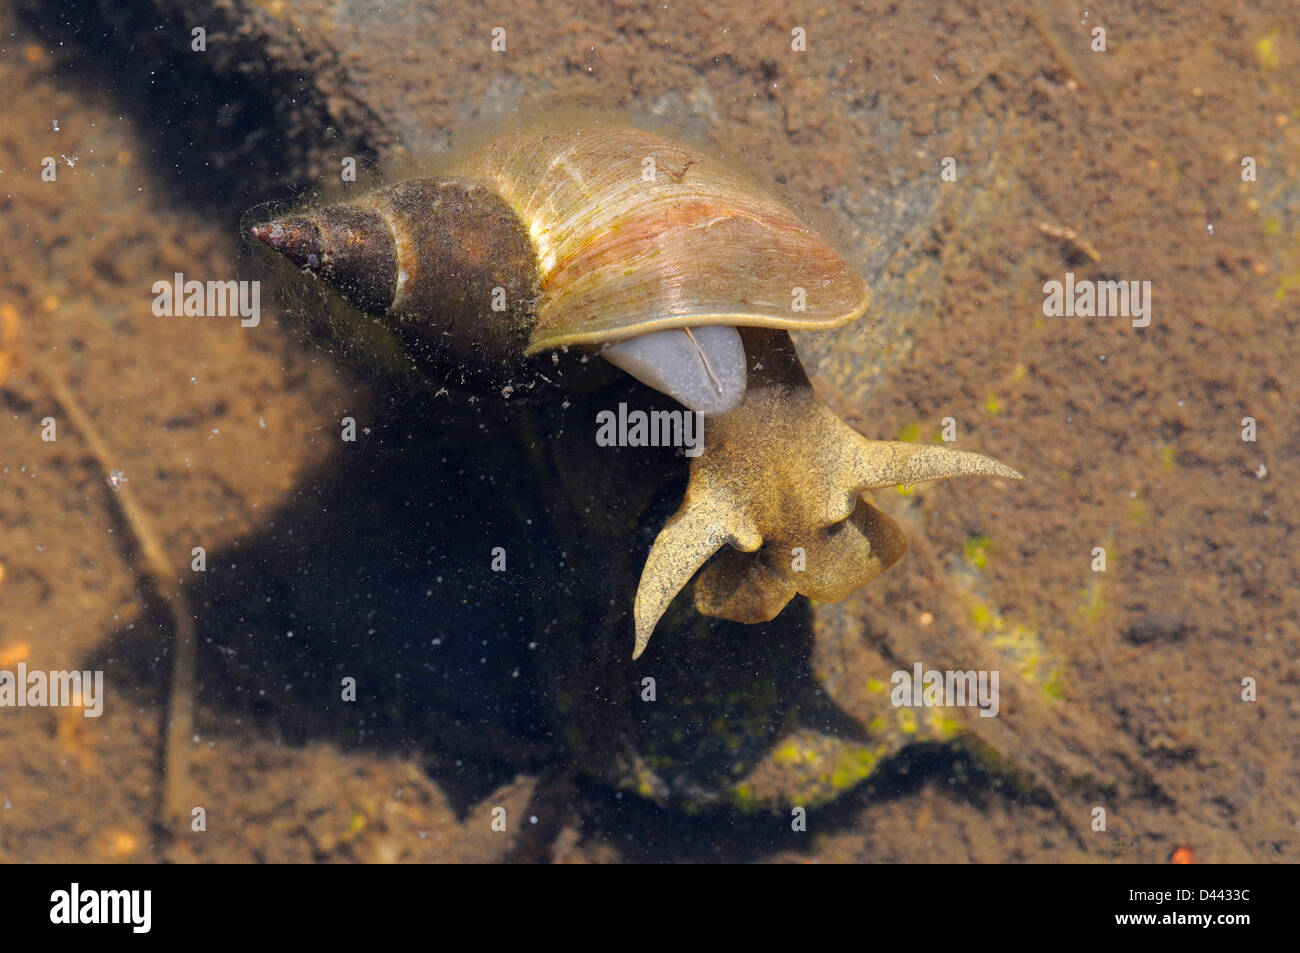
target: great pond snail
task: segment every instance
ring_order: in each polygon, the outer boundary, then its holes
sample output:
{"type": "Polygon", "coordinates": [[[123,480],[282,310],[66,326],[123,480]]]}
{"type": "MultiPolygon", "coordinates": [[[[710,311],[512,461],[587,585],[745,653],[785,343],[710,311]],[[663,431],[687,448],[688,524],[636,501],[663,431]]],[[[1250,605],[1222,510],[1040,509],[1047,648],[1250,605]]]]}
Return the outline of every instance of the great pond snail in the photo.
{"type": "Polygon", "coordinates": [[[787,332],[835,329],[863,316],[870,298],[866,282],[790,209],[717,157],[634,127],[568,122],[505,134],[454,165],[446,174],[397,182],[348,202],[295,213],[251,228],[251,235],[327,283],[356,308],[380,321],[423,375],[439,383],[506,396],[534,393],[581,378],[583,369],[568,366],[569,354],[595,354],[705,416],[704,450],[693,460],[684,502],[654,541],[634,600],[636,658],[672,599],[723,545],[733,547],[702,572],[694,590],[697,610],[741,622],[769,621],[797,594],[838,602],[897,561],[906,547],[900,528],[860,495],[871,489],[962,475],[1020,477],[1016,471],[982,455],[936,446],[867,440],[817,400],[787,332]]]}

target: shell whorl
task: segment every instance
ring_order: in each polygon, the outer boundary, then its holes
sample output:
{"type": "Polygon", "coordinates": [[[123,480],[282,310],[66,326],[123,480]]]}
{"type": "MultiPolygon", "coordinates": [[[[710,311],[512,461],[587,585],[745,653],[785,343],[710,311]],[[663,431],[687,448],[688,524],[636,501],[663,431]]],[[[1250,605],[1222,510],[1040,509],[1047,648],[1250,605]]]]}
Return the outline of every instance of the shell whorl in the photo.
{"type": "Polygon", "coordinates": [[[572,345],[599,345],[663,329],[708,325],[769,327],[791,330],[825,330],[849,323],[864,314],[870,297],[866,282],[791,210],[719,159],[652,133],[628,127],[573,125],[520,131],[497,140],[464,161],[457,170],[466,177],[488,182],[517,213],[536,249],[541,296],[528,353],[572,345]],[[794,308],[794,289],[804,290],[803,311],[794,308]]]}
{"type": "Polygon", "coordinates": [[[387,309],[392,326],[408,347],[428,349],[422,360],[436,367],[444,357],[477,365],[493,380],[508,382],[522,367],[538,298],[535,252],[516,214],[492,189],[479,182],[427,178],[407,181],[373,193],[374,209],[390,231],[396,262],[392,299],[387,309]]]}
{"type": "Polygon", "coordinates": [[[484,183],[450,178],[423,178],[401,182],[367,194],[353,203],[328,206],[253,227],[252,235],[332,286],[342,297],[366,314],[380,317],[412,361],[438,381],[446,377],[462,385],[492,388],[522,384],[537,368],[524,354],[532,332],[538,296],[536,254],[521,221],[497,193],[484,183]]]}

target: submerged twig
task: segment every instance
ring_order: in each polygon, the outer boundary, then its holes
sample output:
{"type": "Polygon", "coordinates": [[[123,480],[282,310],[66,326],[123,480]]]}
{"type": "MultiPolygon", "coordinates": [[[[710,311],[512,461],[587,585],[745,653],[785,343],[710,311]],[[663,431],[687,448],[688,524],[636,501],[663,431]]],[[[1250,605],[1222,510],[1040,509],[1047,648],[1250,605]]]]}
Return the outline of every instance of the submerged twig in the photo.
{"type": "Polygon", "coordinates": [[[1085,255],[1095,263],[1101,263],[1101,254],[1092,243],[1082,236],[1074,229],[1067,226],[1061,226],[1039,220],[1037,224],[1038,230],[1044,234],[1064,241],[1085,255]]]}
{"type": "Polygon", "coordinates": [[[113,488],[110,498],[123,523],[134,538],[139,557],[134,566],[137,573],[144,576],[167,606],[172,618],[172,667],[163,738],[163,777],[159,822],[164,829],[174,832],[187,816],[192,800],[190,795],[189,751],[192,737],[195,664],[195,637],[193,616],[176,574],[146,513],[128,484],[111,480],[113,454],[59,372],[34,360],[33,367],[83,440],[104,478],[113,488]]]}

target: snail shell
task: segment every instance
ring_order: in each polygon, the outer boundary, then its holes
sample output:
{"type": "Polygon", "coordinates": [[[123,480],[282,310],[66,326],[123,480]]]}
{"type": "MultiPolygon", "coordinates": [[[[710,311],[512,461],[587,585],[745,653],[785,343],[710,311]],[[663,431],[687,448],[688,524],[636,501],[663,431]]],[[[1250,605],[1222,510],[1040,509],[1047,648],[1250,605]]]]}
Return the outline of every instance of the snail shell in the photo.
{"type": "Polygon", "coordinates": [[[555,376],[547,352],[587,348],[693,409],[717,415],[733,410],[745,394],[746,364],[738,326],[810,331],[837,328],[862,316],[870,299],[866,282],[790,209],[717,157],[637,128],[596,124],[567,124],[518,131],[497,139],[460,162],[447,176],[409,180],[377,190],[352,203],[328,206],[253,227],[252,235],[327,282],[359,309],[382,319],[425,374],[475,389],[527,391],[555,376]]]}

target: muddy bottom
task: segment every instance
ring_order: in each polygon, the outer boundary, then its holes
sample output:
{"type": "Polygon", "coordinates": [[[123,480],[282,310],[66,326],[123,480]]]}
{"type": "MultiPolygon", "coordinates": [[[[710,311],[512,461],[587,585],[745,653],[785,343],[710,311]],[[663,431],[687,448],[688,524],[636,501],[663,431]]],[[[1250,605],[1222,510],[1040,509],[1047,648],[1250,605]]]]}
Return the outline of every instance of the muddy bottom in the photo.
{"type": "Polygon", "coordinates": [[[437,30],[413,14],[375,24],[367,47],[350,18],[207,4],[213,60],[180,66],[165,89],[124,68],[132,39],[181,16],[162,1],[138,7],[97,50],[84,39],[106,21],[97,4],[23,4],[0,19],[0,671],[102,671],[104,695],[63,707],[0,707],[0,861],[15,862],[973,861],[1290,861],[1300,848],[1295,720],[1300,713],[1296,370],[1300,365],[1300,35],[1290,6],[1091,9],[1042,2],[1015,16],[969,6],[754,11],[738,4],[627,10],[580,4],[572,22],[517,23],[510,5],[444,7],[437,30]],[[961,480],[875,496],[908,533],[909,554],[840,606],[795,602],[775,623],[705,627],[658,643],[660,691],[683,685],[727,717],[632,715],[628,737],[677,736],[670,752],[604,750],[603,692],[636,713],[643,670],[630,668],[630,592],[620,582],[680,500],[685,475],[671,474],[629,515],[611,476],[589,521],[563,508],[566,477],[548,453],[583,423],[559,410],[543,426],[456,393],[414,395],[357,368],[305,333],[313,298],[266,283],[259,321],[155,314],[155,282],[265,275],[238,229],[247,210],[319,186],[348,154],[397,168],[467,139],[536,95],[651,117],[741,156],[832,233],[876,287],[864,324],[801,346],[826,403],[875,439],[943,440],[1008,461],[1026,476],[1015,486],[961,480]],[[734,764],[765,745],[789,769],[814,756],[778,745],[795,712],[826,734],[894,741],[869,768],[810,770],[819,801],[793,829],[791,806],[747,802],[734,764]],[[873,724],[881,684],[914,665],[1004,672],[998,718],[956,711],[950,723],[873,724]],[[178,610],[194,623],[196,669],[184,824],[164,818],[164,746],[178,610]],[[1150,310],[1104,316],[1048,313],[1049,282],[1132,282],[1150,310]],[[237,83],[233,46],[261,51],[237,83]],[[506,23],[508,52],[494,54],[488,21],[506,23]],[[492,572],[493,547],[509,552],[510,570],[492,572]],[[164,556],[161,582],[141,526],[164,556]]]}

